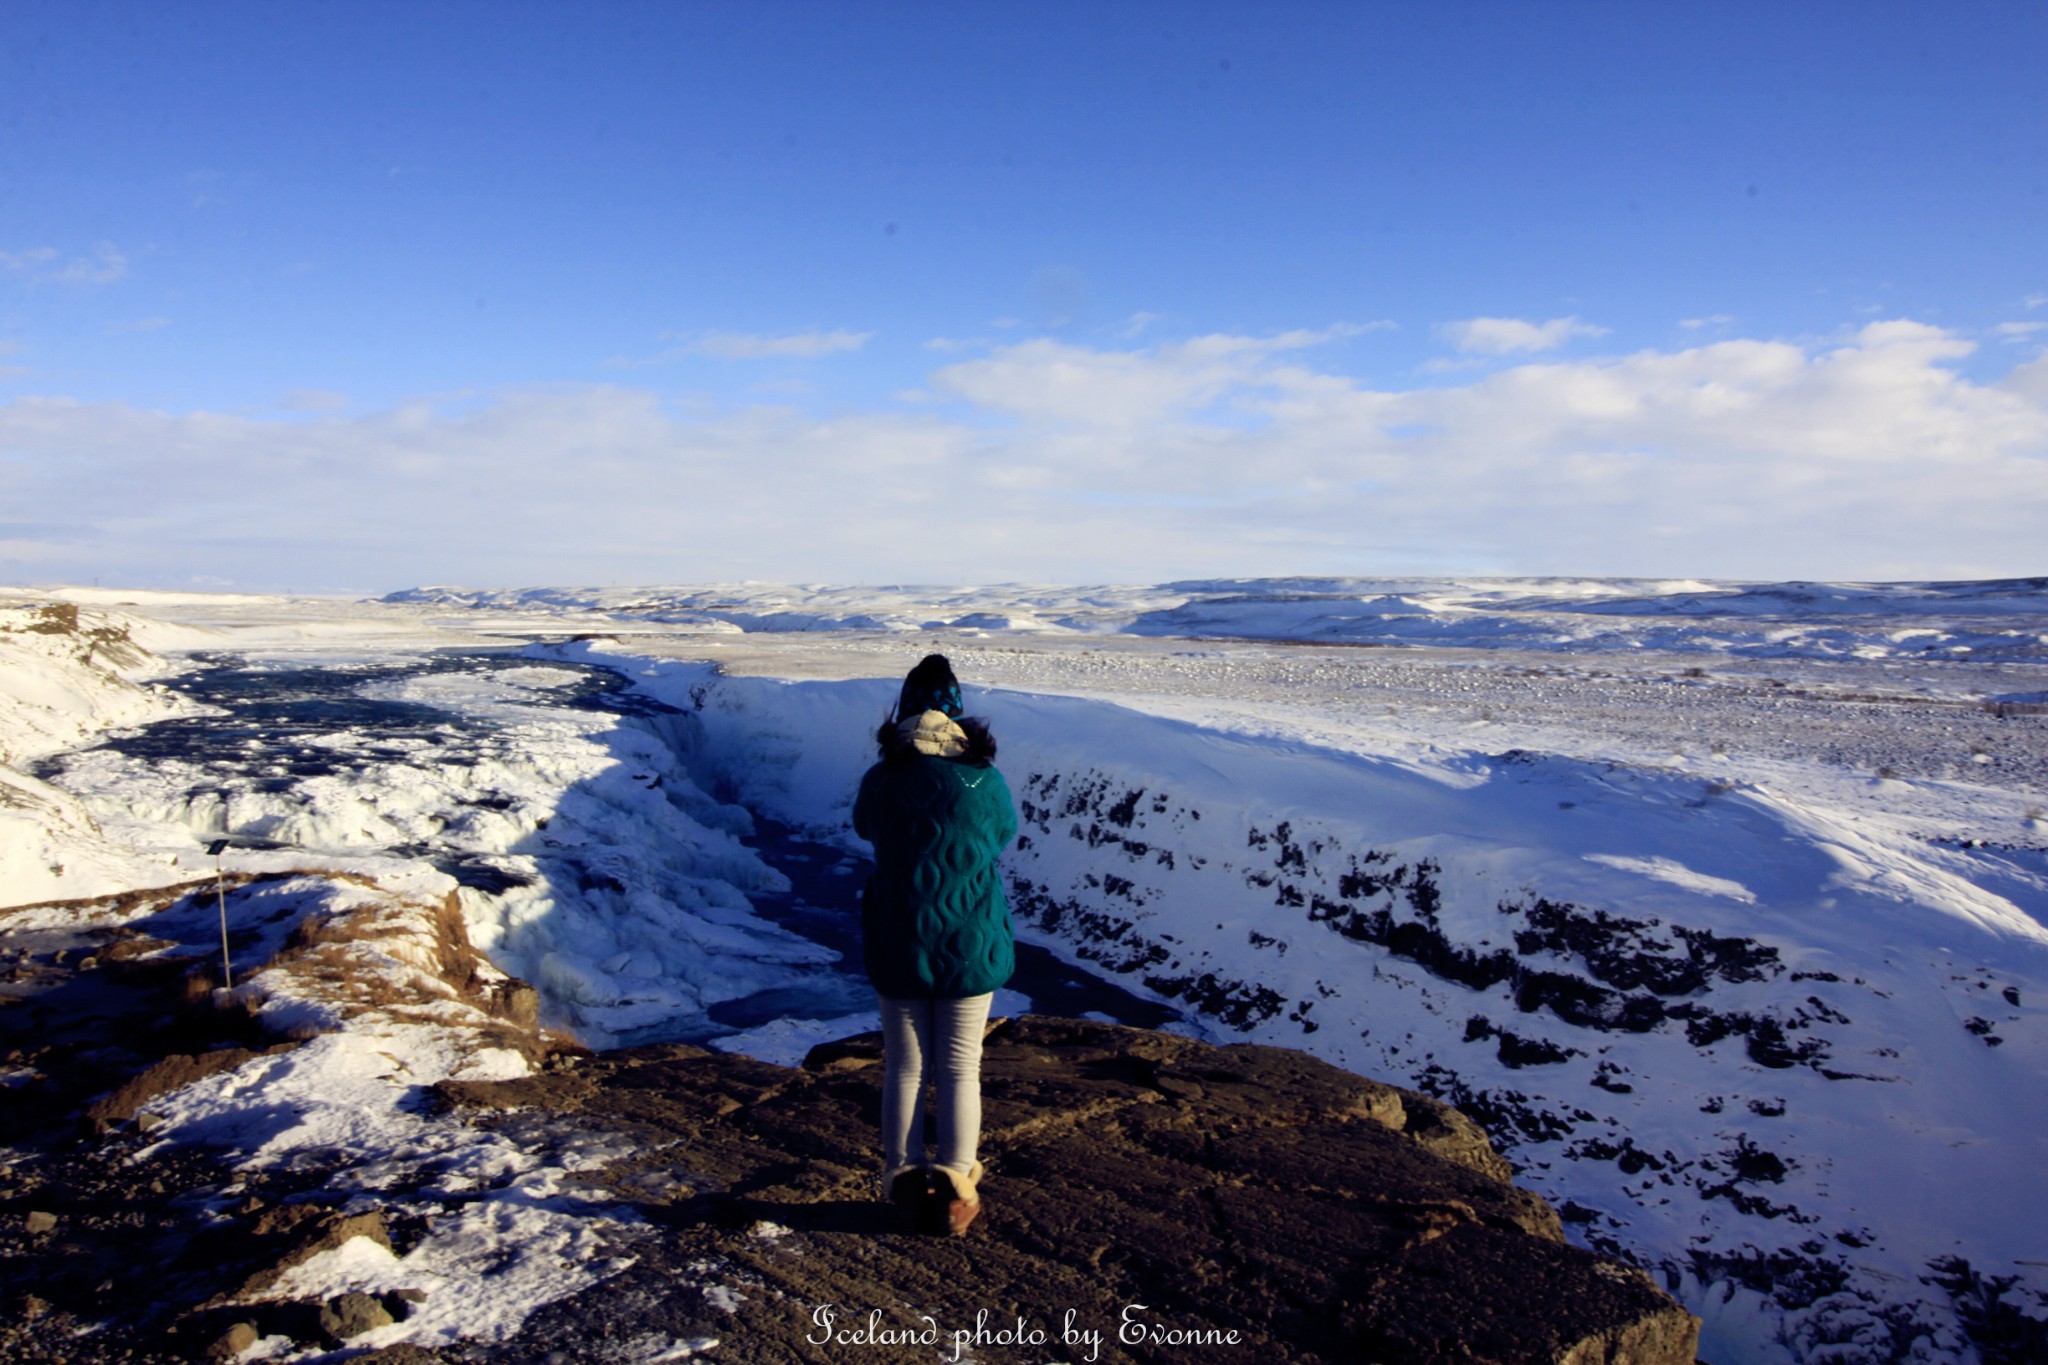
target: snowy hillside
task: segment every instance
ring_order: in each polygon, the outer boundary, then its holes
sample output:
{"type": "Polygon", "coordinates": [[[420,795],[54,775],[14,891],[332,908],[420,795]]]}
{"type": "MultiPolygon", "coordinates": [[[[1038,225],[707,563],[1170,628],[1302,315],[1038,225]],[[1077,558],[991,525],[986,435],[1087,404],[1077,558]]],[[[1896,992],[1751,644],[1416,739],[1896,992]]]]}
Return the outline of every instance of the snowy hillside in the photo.
{"type": "Polygon", "coordinates": [[[0,906],[35,900],[84,895],[175,879],[175,871],[102,838],[93,816],[74,795],[25,772],[34,760],[81,743],[109,728],[140,724],[180,713],[185,704],[152,680],[174,671],[147,646],[167,648],[193,640],[196,633],[127,614],[80,610],[75,604],[38,599],[0,600],[0,906]]]}
{"type": "MultiPolygon", "coordinates": [[[[2039,1309],[2044,1282],[2034,1259],[2048,1191],[2015,1175],[2048,1160],[2048,1049],[2041,1004],[2048,980],[2048,860],[2042,849],[1930,836],[1903,781],[1899,817],[1866,800],[1830,804],[1823,784],[1789,795],[1741,780],[1523,752],[1382,756],[1240,734],[1092,702],[991,692],[973,702],[996,726],[1027,829],[1009,868],[1024,932],[1185,1007],[1215,1036],[1285,1044],[1437,1093],[1480,1117],[1534,1187],[1566,1208],[1584,1239],[1659,1268],[1729,1360],[1826,1359],[1831,1347],[1923,1340],[1936,1357],[1964,1350],[1949,1291],[2012,1276],[2012,1303],[2039,1309]]],[[[732,785],[741,803],[831,834],[868,752],[864,734],[890,701],[891,684],[711,679],[687,669],[642,685],[701,705],[700,773],[732,785]]],[[[2041,829],[2015,802],[2004,827],[2041,829]]]]}

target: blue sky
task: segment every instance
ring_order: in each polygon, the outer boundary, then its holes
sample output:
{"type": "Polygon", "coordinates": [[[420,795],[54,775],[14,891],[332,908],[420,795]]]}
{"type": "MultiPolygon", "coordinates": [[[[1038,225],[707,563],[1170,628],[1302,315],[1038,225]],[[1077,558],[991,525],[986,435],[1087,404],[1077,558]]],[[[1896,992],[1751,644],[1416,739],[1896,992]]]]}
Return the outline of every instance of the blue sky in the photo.
{"type": "Polygon", "coordinates": [[[422,582],[1154,580],[1196,574],[1412,572],[1907,577],[2037,573],[2048,511],[2048,169],[2048,4],[1591,4],[434,4],[10,6],[0,21],[0,578],[367,592],[422,582]]]}

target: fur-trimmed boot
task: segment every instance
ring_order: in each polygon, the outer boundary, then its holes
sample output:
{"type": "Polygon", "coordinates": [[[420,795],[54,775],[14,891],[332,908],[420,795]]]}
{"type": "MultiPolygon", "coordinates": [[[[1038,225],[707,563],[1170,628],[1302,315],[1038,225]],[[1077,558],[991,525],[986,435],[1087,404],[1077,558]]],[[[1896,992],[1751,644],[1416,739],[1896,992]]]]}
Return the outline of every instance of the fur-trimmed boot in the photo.
{"type": "Polygon", "coordinates": [[[963,1237],[981,1209],[978,1187],[986,1168],[977,1159],[966,1172],[944,1166],[931,1166],[934,1191],[931,1201],[930,1216],[933,1231],[963,1237]]]}

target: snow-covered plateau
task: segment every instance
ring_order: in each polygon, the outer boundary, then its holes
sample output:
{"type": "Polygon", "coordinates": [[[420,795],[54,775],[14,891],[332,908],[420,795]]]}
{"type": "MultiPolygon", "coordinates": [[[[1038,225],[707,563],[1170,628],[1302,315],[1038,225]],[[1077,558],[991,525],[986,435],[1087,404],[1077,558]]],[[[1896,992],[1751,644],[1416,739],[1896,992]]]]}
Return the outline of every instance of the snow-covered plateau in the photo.
{"type": "Polygon", "coordinates": [[[1315,579],[1097,588],[416,589],[373,602],[55,590],[0,601],[1,937],[145,915],[157,939],[203,942],[209,901],[138,909],[116,893],[213,877],[215,839],[250,958],[267,962],[306,916],[362,915],[362,943],[404,987],[352,996],[284,964],[235,988],[313,1043],[197,1081],[154,1105],[156,1143],[208,1143],[253,1168],[343,1151],[363,1187],[475,1192],[406,1257],[353,1244],[296,1268],[281,1293],[430,1287],[475,1311],[416,1314],[360,1339],[364,1346],[513,1331],[525,1312],[604,1273],[606,1239],[633,1216],[579,1191],[572,1176],[603,1152],[512,1153],[501,1138],[422,1115],[408,1096],[440,1079],[514,1074],[530,1062],[491,1033],[491,973],[534,983],[543,1022],[592,1044],[683,1038],[780,1062],[874,1021],[845,951],[863,851],[846,825],[851,795],[903,671],[927,650],[947,652],[997,736],[1025,831],[1006,861],[1019,937],[1043,951],[997,1010],[1095,1011],[1215,1039],[1281,1044],[1451,1101],[1471,1115],[1585,1244],[1637,1261],[1706,1321],[1701,1355],[1715,1363],[2015,1359],[2048,1334],[2048,1029],[2048,580],[1907,584],[1315,579]],[[454,913],[487,965],[427,968],[435,915],[454,913]]]}

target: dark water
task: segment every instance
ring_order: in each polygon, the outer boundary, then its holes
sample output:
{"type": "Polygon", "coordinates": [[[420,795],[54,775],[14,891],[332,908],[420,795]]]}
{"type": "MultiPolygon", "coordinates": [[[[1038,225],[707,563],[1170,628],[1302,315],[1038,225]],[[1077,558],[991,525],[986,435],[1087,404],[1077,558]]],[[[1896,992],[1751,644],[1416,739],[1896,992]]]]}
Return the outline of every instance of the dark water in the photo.
{"type": "MultiPolygon", "coordinates": [[[[144,762],[181,761],[201,770],[193,791],[233,788],[279,792],[309,778],[359,774],[378,764],[469,766],[503,745],[496,722],[424,704],[363,695],[376,684],[439,674],[472,674],[544,666],[578,674],[578,683],[528,693],[526,703],[637,716],[673,714],[677,709],[637,691],[628,677],[609,668],[506,651],[442,651],[392,660],[279,664],[224,653],[194,656],[202,666],[171,684],[212,712],[165,721],[109,738],[100,746],[144,762]],[[353,738],[344,748],[330,742],[339,733],[353,738]]],[[[746,842],[790,880],[789,892],[751,897],[761,916],[841,954],[841,962],[820,969],[801,987],[765,991],[714,1006],[707,1015],[635,1033],[625,1042],[702,1041],[783,1018],[824,1019],[872,1010],[875,1000],[859,965],[857,896],[868,875],[868,859],[809,839],[756,812],[756,834],[746,842]]],[[[1093,1013],[1148,1028],[1176,1017],[1176,1012],[1059,960],[1043,947],[1020,943],[1011,989],[1030,997],[1037,1012],[1071,1015],[1093,1013]]],[[[509,874],[491,863],[431,845],[393,847],[389,852],[426,861],[486,895],[505,891],[509,874]]],[[[36,775],[61,779],[63,755],[38,764],[36,775]]],[[[275,841],[236,835],[236,847],[276,847],[275,841]]],[[[573,864],[576,851],[563,848],[558,856],[573,864]]]]}
{"type": "MultiPolygon", "coordinates": [[[[216,712],[163,721],[106,739],[99,747],[145,761],[177,759],[262,790],[279,791],[304,778],[361,772],[380,762],[474,765],[479,743],[496,725],[426,704],[369,697],[363,691],[375,684],[441,674],[472,674],[545,666],[582,674],[580,683],[532,695],[536,704],[551,702],[568,708],[645,715],[676,710],[633,690],[628,678],[609,670],[497,652],[446,652],[394,661],[325,663],[308,666],[262,664],[231,654],[195,654],[201,669],[172,681],[173,688],[216,712]],[[359,741],[344,749],[322,742],[345,732],[359,741]],[[421,745],[442,750],[428,760],[421,745]]],[[[61,770],[66,756],[59,755],[40,764],[38,775],[61,770]]]]}
{"type": "MultiPolygon", "coordinates": [[[[482,728],[436,708],[364,698],[356,690],[369,684],[427,672],[454,671],[488,663],[473,659],[408,660],[402,663],[351,663],[285,668],[259,666],[232,654],[201,654],[193,657],[202,667],[171,682],[173,689],[220,712],[168,720],[112,736],[97,747],[145,761],[182,760],[220,776],[275,791],[289,786],[296,779],[360,770],[372,763],[417,757],[415,750],[393,743],[403,740],[450,747],[449,759],[462,762],[462,741],[482,728]],[[359,734],[363,741],[351,751],[308,742],[343,731],[359,734]]],[[[62,771],[65,754],[43,761],[39,775],[62,771]]]]}
{"type": "MultiPolygon", "coordinates": [[[[544,666],[580,674],[578,683],[531,693],[532,704],[633,715],[672,713],[677,709],[638,692],[624,675],[608,669],[532,657],[514,651],[441,651],[392,660],[324,662],[310,665],[257,661],[227,652],[192,655],[201,668],[170,681],[171,688],[214,710],[110,736],[98,746],[147,763],[175,760],[197,766],[204,776],[189,791],[245,789],[277,794],[308,778],[360,774],[381,763],[473,767],[483,753],[497,749],[497,723],[429,705],[364,695],[373,685],[442,674],[480,674],[544,666]],[[331,744],[333,736],[346,734],[354,741],[344,748],[331,744]]],[[[424,860],[467,886],[493,895],[506,889],[506,873],[488,863],[428,845],[391,846],[389,853],[424,860]]],[[[35,766],[36,777],[59,776],[68,756],[59,754],[35,766]]],[[[234,847],[269,848],[284,846],[258,835],[235,835],[234,847]]]]}

